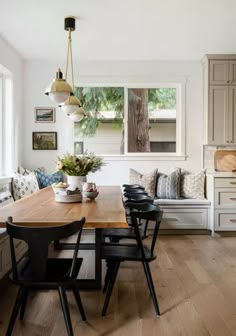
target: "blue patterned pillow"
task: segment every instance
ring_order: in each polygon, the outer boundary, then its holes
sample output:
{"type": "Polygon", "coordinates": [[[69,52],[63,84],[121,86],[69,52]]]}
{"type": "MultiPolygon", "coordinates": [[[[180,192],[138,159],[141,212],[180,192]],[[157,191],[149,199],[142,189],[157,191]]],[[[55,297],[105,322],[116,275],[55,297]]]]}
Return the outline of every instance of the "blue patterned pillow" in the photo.
{"type": "Polygon", "coordinates": [[[38,182],[40,189],[44,188],[53,184],[54,183],[62,182],[63,180],[63,175],[59,172],[54,173],[52,174],[48,174],[44,172],[40,171],[39,171],[36,173],[38,182]]]}
{"type": "Polygon", "coordinates": [[[181,199],[180,192],[181,170],[178,167],[176,170],[169,175],[160,174],[158,177],[157,188],[157,198],[162,199],[181,199]]]}

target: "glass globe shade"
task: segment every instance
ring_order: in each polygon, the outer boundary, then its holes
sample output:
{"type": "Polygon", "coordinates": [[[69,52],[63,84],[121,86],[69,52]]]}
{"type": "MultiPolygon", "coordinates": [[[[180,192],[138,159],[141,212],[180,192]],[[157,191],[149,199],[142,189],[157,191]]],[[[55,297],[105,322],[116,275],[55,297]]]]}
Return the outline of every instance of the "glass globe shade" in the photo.
{"type": "Polygon", "coordinates": [[[70,119],[74,120],[72,121],[77,121],[77,122],[81,121],[84,117],[85,116],[85,112],[83,108],[82,107],[78,107],[80,108],[77,108],[75,112],[69,115],[70,119]]]}
{"type": "Polygon", "coordinates": [[[63,111],[64,112],[68,115],[72,114],[73,113],[78,109],[78,105],[62,105],[61,108],[63,111]]]}
{"type": "Polygon", "coordinates": [[[57,104],[61,104],[61,103],[65,102],[65,100],[69,97],[70,93],[71,92],[49,92],[49,97],[52,101],[53,102],[57,104]]]}

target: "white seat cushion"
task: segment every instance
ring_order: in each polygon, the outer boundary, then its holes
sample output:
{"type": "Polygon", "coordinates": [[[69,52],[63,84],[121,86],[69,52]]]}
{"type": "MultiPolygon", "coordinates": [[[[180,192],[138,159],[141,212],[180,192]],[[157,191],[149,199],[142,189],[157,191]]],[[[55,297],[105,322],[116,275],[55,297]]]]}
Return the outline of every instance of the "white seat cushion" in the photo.
{"type": "Polygon", "coordinates": [[[211,203],[209,200],[205,199],[180,199],[176,200],[172,199],[155,199],[154,202],[154,204],[158,205],[162,206],[160,205],[166,206],[164,205],[181,206],[181,205],[183,206],[187,205],[191,206],[200,205],[210,205],[211,203]]]}

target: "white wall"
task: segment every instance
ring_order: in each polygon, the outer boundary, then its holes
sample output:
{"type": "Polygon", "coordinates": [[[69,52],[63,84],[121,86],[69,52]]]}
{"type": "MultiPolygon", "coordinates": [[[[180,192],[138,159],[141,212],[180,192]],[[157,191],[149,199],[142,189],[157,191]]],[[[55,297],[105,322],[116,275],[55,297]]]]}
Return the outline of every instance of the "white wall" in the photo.
{"type": "Polygon", "coordinates": [[[14,125],[13,123],[14,133],[13,131],[14,137],[14,142],[13,146],[15,151],[14,156],[14,160],[13,165],[15,170],[22,160],[23,142],[22,140],[23,138],[23,89],[24,91],[23,84],[23,60],[21,56],[17,53],[15,49],[6,42],[0,35],[0,64],[6,68],[12,73],[13,83],[13,117],[14,125]]]}
{"type": "MultiPolygon", "coordinates": [[[[186,94],[186,150],[187,158],[183,161],[158,160],[154,158],[150,160],[143,160],[143,158],[129,159],[125,158],[117,159],[107,158],[108,164],[101,171],[90,176],[89,179],[99,184],[120,184],[128,181],[128,171],[130,167],[138,170],[142,172],[147,172],[155,168],[163,172],[170,172],[174,167],[179,166],[192,170],[197,170],[202,168],[203,133],[202,83],[202,74],[200,62],[191,61],[149,62],[125,62],[119,61],[115,62],[95,62],[75,64],[75,81],[78,85],[102,83],[112,83],[116,84],[127,83],[155,83],[165,80],[173,81],[187,79],[186,94]]],[[[35,106],[53,106],[48,97],[44,95],[44,90],[51,81],[57,68],[61,64],[38,61],[27,61],[24,68],[25,82],[25,99],[24,112],[25,116],[24,131],[24,166],[31,168],[43,165],[49,171],[54,171],[55,163],[57,155],[69,151],[73,151],[73,125],[69,118],[57,107],[56,124],[39,124],[34,122],[34,110],[35,106]],[[58,151],[32,151],[32,131],[58,131],[58,151]]]]}

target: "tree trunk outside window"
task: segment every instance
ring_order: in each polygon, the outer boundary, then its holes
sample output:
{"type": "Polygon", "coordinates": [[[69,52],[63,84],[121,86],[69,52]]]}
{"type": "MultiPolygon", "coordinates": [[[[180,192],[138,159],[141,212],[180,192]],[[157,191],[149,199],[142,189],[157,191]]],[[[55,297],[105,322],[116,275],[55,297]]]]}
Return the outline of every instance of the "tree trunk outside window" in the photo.
{"type": "Polygon", "coordinates": [[[149,124],[148,107],[148,89],[129,89],[128,117],[128,152],[150,152],[149,124]]]}

